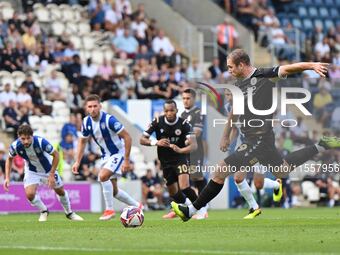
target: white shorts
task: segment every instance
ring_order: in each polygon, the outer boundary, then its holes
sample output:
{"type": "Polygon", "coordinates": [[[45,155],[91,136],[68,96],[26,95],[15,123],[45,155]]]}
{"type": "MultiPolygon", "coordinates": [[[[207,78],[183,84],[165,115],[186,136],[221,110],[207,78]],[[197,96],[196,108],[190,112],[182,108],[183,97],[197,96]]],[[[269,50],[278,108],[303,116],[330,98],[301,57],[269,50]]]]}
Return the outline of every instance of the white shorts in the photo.
{"type": "MultiPolygon", "coordinates": [[[[28,187],[28,186],[36,184],[40,185],[45,184],[46,184],[47,186],[48,182],[49,173],[39,173],[27,170],[25,171],[24,180],[24,188],[28,187]]],[[[59,174],[57,173],[59,172],[55,172],[55,188],[59,188],[63,186],[63,183],[59,174]]]]}
{"type": "Polygon", "coordinates": [[[101,160],[100,165],[100,169],[104,169],[104,168],[109,170],[113,173],[111,177],[112,178],[116,178],[122,175],[121,168],[122,162],[123,164],[124,156],[121,154],[115,154],[107,158],[105,158],[101,160]]]}

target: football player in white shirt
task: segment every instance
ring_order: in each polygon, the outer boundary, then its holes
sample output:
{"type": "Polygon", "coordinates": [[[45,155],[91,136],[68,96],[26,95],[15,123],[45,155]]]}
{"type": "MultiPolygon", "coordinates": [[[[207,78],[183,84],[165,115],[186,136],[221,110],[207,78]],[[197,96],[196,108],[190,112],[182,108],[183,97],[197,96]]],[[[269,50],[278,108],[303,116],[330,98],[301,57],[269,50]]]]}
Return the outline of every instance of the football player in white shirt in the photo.
{"type": "Polygon", "coordinates": [[[106,209],[103,214],[99,219],[102,220],[108,220],[115,216],[115,212],[113,208],[113,197],[131,206],[142,208],[142,204],[137,202],[127,193],[117,187],[117,177],[130,169],[130,162],[131,138],[129,134],[121,123],[114,117],[101,110],[100,99],[98,95],[89,95],[85,100],[85,107],[88,114],[90,114],[83,119],[82,130],[82,136],[79,140],[76,156],[76,160],[72,168],[72,173],[77,174],[87,141],[90,136],[94,139],[95,143],[99,146],[102,154],[101,159],[101,168],[97,179],[101,182],[106,209]]]}
{"type": "Polygon", "coordinates": [[[25,124],[20,126],[17,133],[19,138],[12,143],[9,150],[9,155],[6,161],[4,189],[8,192],[10,184],[10,173],[12,166],[13,158],[17,155],[21,157],[25,160],[24,186],[27,199],[30,201],[31,205],[39,209],[40,213],[39,221],[47,221],[47,217],[49,213],[48,209],[37,193],[38,186],[42,184],[48,184],[49,187],[55,191],[68,219],[76,221],[81,221],[84,219],[72,211],[68,194],[66,190],[64,190],[63,183],[56,169],[59,162],[59,154],[47,140],[38,136],[33,136],[33,130],[29,125],[25,124]]]}

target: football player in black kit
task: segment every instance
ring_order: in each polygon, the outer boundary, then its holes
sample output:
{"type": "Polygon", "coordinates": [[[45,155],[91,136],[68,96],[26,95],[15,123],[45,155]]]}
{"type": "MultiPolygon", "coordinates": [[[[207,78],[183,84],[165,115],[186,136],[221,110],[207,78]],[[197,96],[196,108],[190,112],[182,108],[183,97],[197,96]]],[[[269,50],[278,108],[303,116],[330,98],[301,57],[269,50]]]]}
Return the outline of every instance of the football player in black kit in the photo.
{"type": "MultiPolygon", "coordinates": [[[[320,152],[330,149],[335,149],[340,148],[340,139],[335,137],[324,137],[320,139],[319,143],[302,149],[289,154],[283,159],[275,146],[275,139],[272,127],[270,124],[257,127],[252,127],[245,125],[240,128],[245,137],[245,141],[238,147],[237,151],[231,154],[217,165],[214,175],[197,199],[192,205],[180,205],[174,201],[171,204],[174,211],[184,222],[188,220],[200,209],[213,199],[222,190],[226,177],[243,168],[252,166],[258,162],[263,165],[276,170],[272,173],[278,178],[286,177],[296,167],[304,163],[320,152]]],[[[305,70],[313,70],[323,78],[327,72],[329,64],[313,62],[303,62],[280,66],[272,68],[256,68],[251,65],[249,56],[243,49],[236,49],[228,55],[227,62],[228,72],[237,79],[235,86],[241,89],[246,98],[247,88],[253,87],[253,104],[255,109],[262,110],[268,110],[272,105],[272,89],[275,85],[274,79],[280,78],[284,78],[291,74],[299,73],[305,70]]],[[[249,120],[259,119],[261,120],[273,118],[273,114],[263,116],[253,114],[249,109],[247,101],[245,99],[245,113],[239,117],[238,121],[248,123],[249,120]]]]}
{"type": "Polygon", "coordinates": [[[157,152],[158,156],[169,193],[173,200],[179,203],[190,204],[198,198],[194,190],[190,187],[189,170],[187,155],[193,150],[197,149],[196,139],[191,127],[187,120],[177,116],[178,109],[175,101],[171,100],[167,100],[164,104],[164,114],[154,119],[147,130],[143,134],[140,140],[140,144],[147,146],[157,146],[157,152]],[[157,140],[149,138],[155,132],[157,140]]]}
{"type": "MultiPolygon", "coordinates": [[[[204,125],[204,117],[201,113],[200,108],[195,105],[196,94],[195,89],[189,88],[182,91],[182,99],[185,110],[182,112],[181,117],[187,120],[190,125],[192,126],[194,134],[195,134],[197,143],[197,149],[189,154],[190,174],[190,178],[194,185],[197,189],[199,195],[207,183],[202,171],[202,169],[204,158],[204,153],[203,142],[202,138],[204,125]]],[[[208,217],[207,210],[207,206],[201,208],[193,218],[200,219],[204,219],[208,217]]]]}

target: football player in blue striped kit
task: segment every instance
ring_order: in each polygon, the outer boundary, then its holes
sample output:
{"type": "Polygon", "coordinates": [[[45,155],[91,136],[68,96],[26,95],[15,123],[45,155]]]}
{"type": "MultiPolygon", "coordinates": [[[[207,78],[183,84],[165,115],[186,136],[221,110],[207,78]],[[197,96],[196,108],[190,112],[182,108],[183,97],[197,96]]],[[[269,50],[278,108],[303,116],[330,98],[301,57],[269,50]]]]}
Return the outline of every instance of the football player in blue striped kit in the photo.
{"type": "Polygon", "coordinates": [[[68,219],[76,221],[81,221],[84,219],[72,211],[68,194],[66,190],[64,190],[63,183],[56,169],[59,162],[59,154],[47,140],[38,136],[34,136],[32,128],[29,125],[25,124],[19,127],[17,133],[19,138],[12,143],[9,149],[9,155],[6,161],[4,189],[8,192],[10,184],[10,174],[12,166],[13,158],[17,155],[21,157],[25,160],[24,185],[26,196],[32,205],[40,210],[40,214],[39,221],[46,221],[49,213],[48,209],[37,193],[38,186],[42,184],[48,184],[49,187],[55,191],[68,219]]]}
{"type": "Polygon", "coordinates": [[[142,204],[133,199],[130,195],[117,187],[117,178],[130,169],[130,155],[132,140],[129,134],[121,123],[113,116],[101,110],[100,96],[92,94],[85,99],[84,105],[88,114],[83,120],[82,129],[82,137],[79,138],[75,162],[72,168],[72,173],[77,174],[87,141],[91,136],[99,147],[101,151],[101,168],[97,179],[101,182],[106,209],[103,214],[99,219],[102,220],[109,220],[116,215],[113,206],[113,197],[131,206],[142,208],[142,204]]]}

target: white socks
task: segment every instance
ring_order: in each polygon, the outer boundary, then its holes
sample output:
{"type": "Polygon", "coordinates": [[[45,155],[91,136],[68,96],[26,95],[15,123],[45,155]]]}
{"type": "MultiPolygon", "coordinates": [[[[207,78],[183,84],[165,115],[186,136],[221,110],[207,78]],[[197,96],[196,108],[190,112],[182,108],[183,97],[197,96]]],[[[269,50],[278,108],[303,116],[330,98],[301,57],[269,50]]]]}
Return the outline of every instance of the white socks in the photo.
{"type": "Polygon", "coordinates": [[[188,206],[189,212],[189,216],[191,217],[195,214],[196,214],[198,210],[191,204],[188,206]]]}
{"type": "Polygon", "coordinates": [[[249,185],[245,179],[240,183],[235,183],[239,191],[246,201],[248,203],[249,207],[249,208],[258,209],[259,207],[259,206],[256,201],[254,197],[251,189],[249,185]]]}
{"type": "Polygon", "coordinates": [[[101,182],[103,194],[106,208],[106,210],[113,210],[113,188],[112,184],[110,180],[108,180],[104,182],[101,182]]]}
{"type": "MultiPolygon", "coordinates": [[[[115,194],[115,198],[124,203],[130,206],[134,206],[138,207],[139,205],[139,203],[131,197],[128,193],[123,190],[118,188],[118,191],[116,195],[115,194]]],[[[111,187],[112,185],[110,181],[111,187]]]]}
{"type": "Polygon", "coordinates": [[[192,204],[193,203],[189,200],[191,199],[186,198],[185,203],[184,204],[188,206],[192,204]]]}
{"type": "Polygon", "coordinates": [[[41,213],[41,211],[46,211],[47,209],[46,205],[43,202],[40,198],[38,194],[37,193],[32,201],[30,201],[31,205],[39,209],[41,213]]]}
{"type": "Polygon", "coordinates": [[[58,198],[63,207],[66,214],[68,214],[72,212],[69,198],[68,193],[65,189],[65,194],[66,195],[62,196],[57,195],[58,198]]]}
{"type": "Polygon", "coordinates": [[[264,178],[264,183],[263,188],[266,189],[266,188],[269,189],[275,189],[275,190],[279,189],[280,185],[279,182],[278,182],[274,180],[272,180],[268,178],[264,178]]]}

